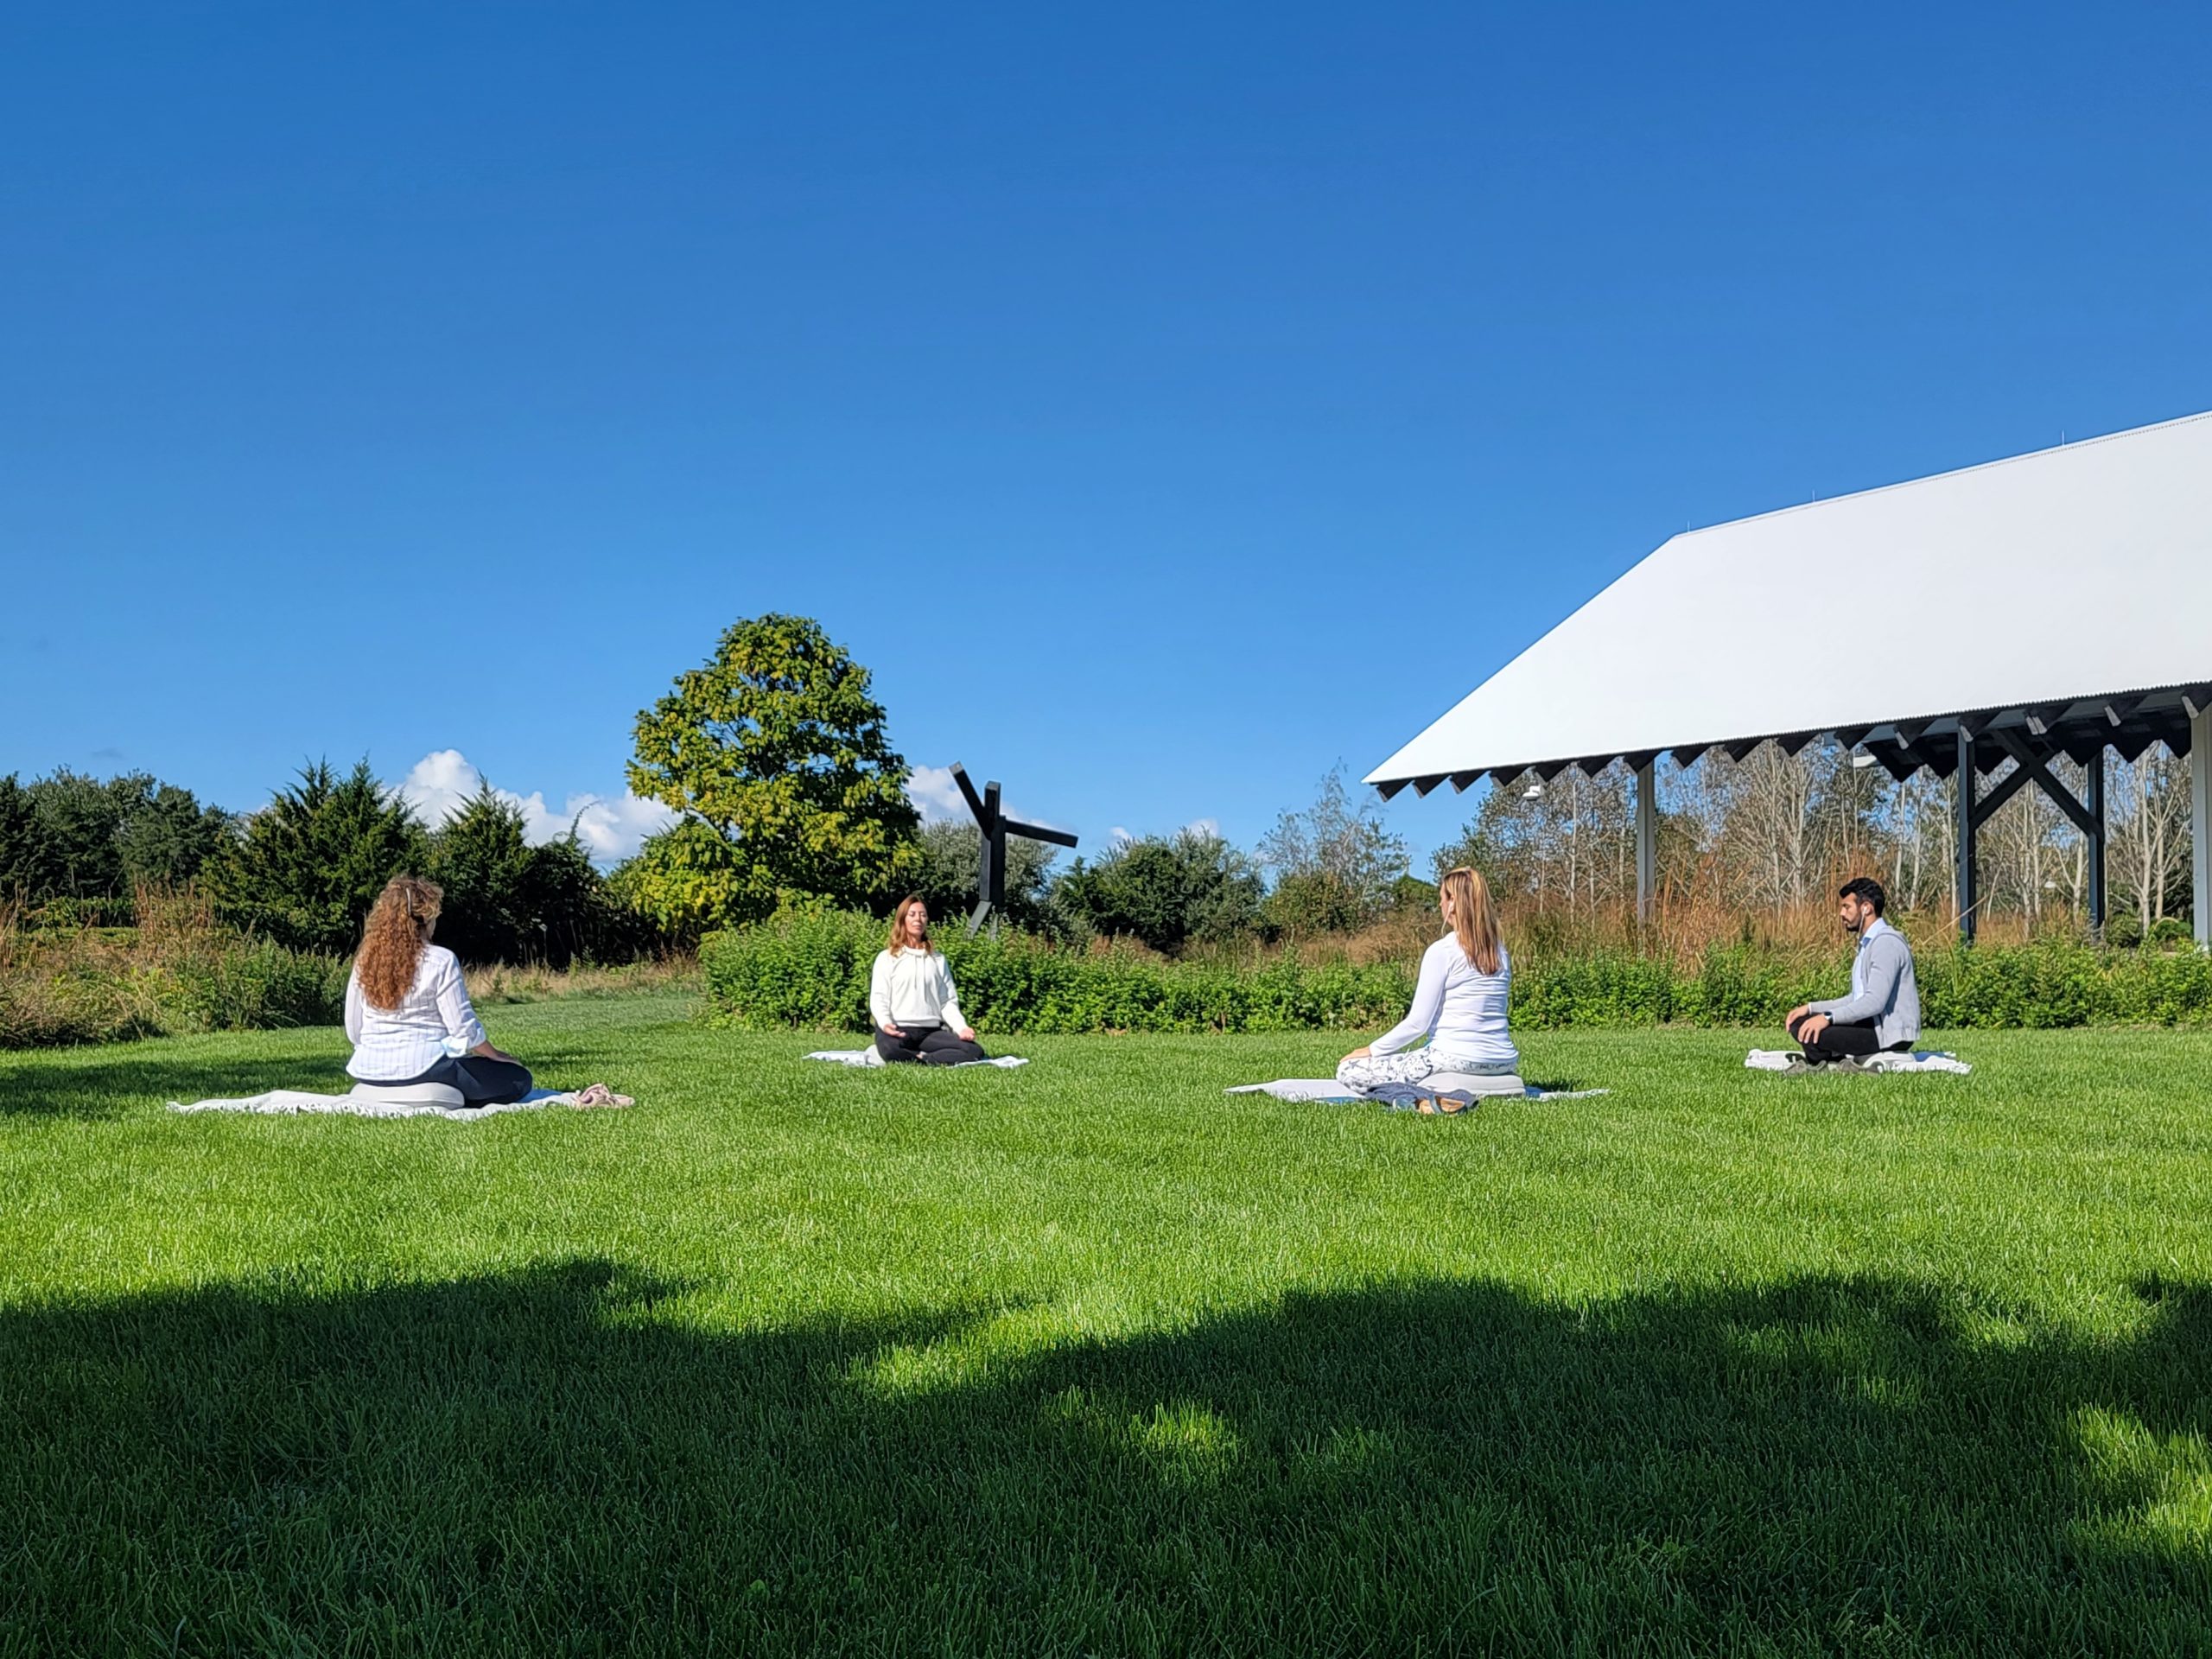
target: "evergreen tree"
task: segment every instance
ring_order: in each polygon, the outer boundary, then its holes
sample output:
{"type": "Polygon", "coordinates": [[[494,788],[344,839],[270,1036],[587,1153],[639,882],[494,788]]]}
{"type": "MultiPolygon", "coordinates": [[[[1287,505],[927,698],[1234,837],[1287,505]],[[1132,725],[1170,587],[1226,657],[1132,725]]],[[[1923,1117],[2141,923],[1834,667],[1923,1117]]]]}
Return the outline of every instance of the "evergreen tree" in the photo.
{"type": "Polygon", "coordinates": [[[427,873],[445,892],[435,938],[467,963],[521,962],[537,954],[530,950],[537,931],[531,887],[533,852],[525,843],[524,816],[485,784],[433,835],[427,873]]]}
{"type": "Polygon", "coordinates": [[[202,881],[222,921],[264,935],[296,950],[344,955],[356,948],[366,912],[391,874],[424,867],[429,849],[424,833],[407,805],[381,789],[364,760],[342,779],[321,760],[303,769],[298,785],[279,791],[267,806],[247,819],[243,834],[224,846],[203,869],[202,881]]]}

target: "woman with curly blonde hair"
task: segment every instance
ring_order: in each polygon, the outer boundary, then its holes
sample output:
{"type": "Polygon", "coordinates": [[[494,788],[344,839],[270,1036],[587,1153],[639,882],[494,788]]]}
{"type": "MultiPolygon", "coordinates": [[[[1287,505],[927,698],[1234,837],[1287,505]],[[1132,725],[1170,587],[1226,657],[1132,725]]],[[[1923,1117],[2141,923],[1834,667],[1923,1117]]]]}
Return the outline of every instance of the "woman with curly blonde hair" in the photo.
{"type": "Polygon", "coordinates": [[[355,1049],[346,1070],[357,1081],[375,1085],[442,1084],[458,1090],[466,1107],[519,1102],[531,1090],[531,1073],[512,1057],[492,1045],[469,1001],[459,963],[451,950],[430,943],[443,898],[442,888],[419,877],[394,876],[376,900],[365,924],[363,943],[348,981],[345,1001],[345,1028],[355,1049]]]}

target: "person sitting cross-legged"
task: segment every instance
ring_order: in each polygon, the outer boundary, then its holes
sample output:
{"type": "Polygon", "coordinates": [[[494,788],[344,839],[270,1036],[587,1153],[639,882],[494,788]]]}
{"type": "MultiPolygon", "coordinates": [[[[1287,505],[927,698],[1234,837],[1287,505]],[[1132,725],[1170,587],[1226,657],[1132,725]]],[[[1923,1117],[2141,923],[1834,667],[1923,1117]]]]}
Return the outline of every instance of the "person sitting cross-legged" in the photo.
{"type": "Polygon", "coordinates": [[[1448,931],[1425,950],[1413,1002],[1406,1019],[1382,1036],[1344,1057],[1337,1070],[1337,1081],[1365,1092],[1389,1085],[1421,1084],[1436,1072],[1503,1076],[1516,1073],[1520,1059],[1507,1027],[1510,966],[1487,884],[1478,871],[1462,867],[1447,871],[1439,881],[1439,910],[1448,931]]]}
{"type": "Polygon", "coordinates": [[[920,898],[909,896],[895,907],[888,945],[875,959],[871,973],[870,1012],[875,1030],[874,1046],[884,1062],[950,1065],[982,1061],[987,1058],[962,1013],[944,957],[930,938],[927,907],[920,898]]]}
{"type": "Polygon", "coordinates": [[[442,908],[442,891],[435,883],[404,874],[394,876],[380,893],[365,922],[363,944],[346,987],[344,1030],[355,1048],[346,1070],[357,1081],[381,1088],[438,1084],[456,1090],[467,1108],[519,1103],[532,1088],[531,1074],[516,1058],[493,1046],[474,1013],[454,954],[430,941],[442,908]]]}
{"type": "Polygon", "coordinates": [[[1855,1065],[1861,1058],[1883,1052],[1910,1052],[1920,1033],[1921,1012],[1911,951],[1902,933],[1883,918],[1886,900],[1883,887],[1872,878],[1860,877],[1846,883],[1839,891],[1839,916],[1845,928],[1858,937],[1848,997],[1806,1003],[1791,1011],[1786,1022],[1790,1037],[1800,1044],[1807,1064],[1817,1065],[1841,1062],[1855,1065]]]}

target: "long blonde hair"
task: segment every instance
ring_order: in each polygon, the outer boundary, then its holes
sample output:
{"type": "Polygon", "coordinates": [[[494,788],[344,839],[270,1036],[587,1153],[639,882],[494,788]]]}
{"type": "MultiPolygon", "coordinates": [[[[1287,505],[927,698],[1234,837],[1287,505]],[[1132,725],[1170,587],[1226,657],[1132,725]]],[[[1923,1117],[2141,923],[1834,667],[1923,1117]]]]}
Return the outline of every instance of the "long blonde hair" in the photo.
{"type": "Polygon", "coordinates": [[[1440,892],[1451,900],[1452,925],[1458,944],[1469,963],[1484,975],[1497,974],[1503,960],[1495,906],[1488,885],[1479,872],[1465,866],[1448,870],[1439,880],[1440,892]]]}
{"type": "Polygon", "coordinates": [[[364,998],[372,1007],[388,1011],[398,1007],[413,985],[420,957],[442,908],[442,891],[436,884],[413,875],[394,875],[380,893],[365,921],[363,941],[357,960],[357,970],[364,998]]]}
{"type": "MultiPolygon", "coordinates": [[[[918,895],[910,895],[900,900],[893,911],[887,948],[890,954],[895,957],[906,947],[906,919],[910,909],[918,906],[925,907],[924,900],[918,895]]],[[[921,948],[924,954],[933,954],[936,950],[926,919],[924,924],[921,948]]]]}

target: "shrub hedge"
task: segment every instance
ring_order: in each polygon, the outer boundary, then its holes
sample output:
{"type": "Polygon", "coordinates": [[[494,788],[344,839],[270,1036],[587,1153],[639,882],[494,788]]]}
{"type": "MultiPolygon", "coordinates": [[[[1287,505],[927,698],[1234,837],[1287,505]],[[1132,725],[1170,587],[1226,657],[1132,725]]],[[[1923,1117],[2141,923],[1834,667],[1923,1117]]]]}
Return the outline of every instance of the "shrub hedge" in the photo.
{"type": "MultiPolygon", "coordinates": [[[[1288,953],[1247,964],[1168,961],[1127,949],[1081,952],[1015,934],[970,940],[949,929],[941,940],[969,1018],[988,1030],[1036,1033],[1371,1030],[1395,1022],[1412,995],[1414,963],[1303,963],[1288,953]]],[[[1916,954],[1925,1022],[1930,1028],[2058,1027],[2095,1024],[2212,1025],[2212,957],[2194,950],[2126,950],[2055,940],[2016,946],[1945,947],[1916,954]]],[[[1848,955],[1810,960],[1798,954],[1741,945],[1716,948],[1692,963],[1615,952],[1516,957],[1511,1017],[1520,1029],[1668,1025],[1775,1027],[1799,1001],[1840,995],[1848,988],[1848,955]]],[[[700,953],[714,1018],[734,1027],[867,1031],[868,969],[885,938],[885,923],[868,915],[810,909],[786,911],[753,927],[709,936],[700,953]]]]}
{"type": "Polygon", "coordinates": [[[45,937],[16,934],[0,940],[0,1049],[58,1046],[195,1032],[270,1028],[335,1023],[340,1019],[347,962],[337,958],[295,953],[272,943],[211,933],[145,942],[127,929],[45,937]]]}

